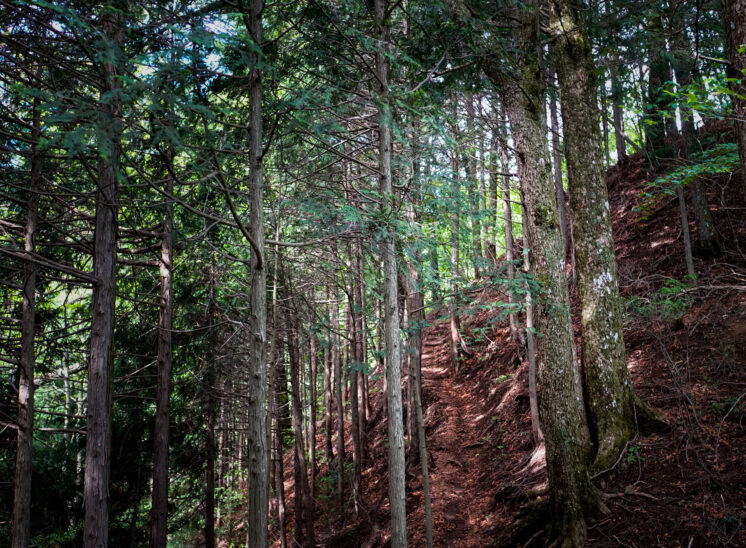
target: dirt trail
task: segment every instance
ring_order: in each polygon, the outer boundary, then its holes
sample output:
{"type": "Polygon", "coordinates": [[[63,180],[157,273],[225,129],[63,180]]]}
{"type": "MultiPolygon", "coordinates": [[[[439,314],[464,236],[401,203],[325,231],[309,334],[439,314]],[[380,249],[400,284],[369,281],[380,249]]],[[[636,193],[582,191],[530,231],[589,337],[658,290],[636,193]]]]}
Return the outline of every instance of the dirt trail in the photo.
{"type": "Polygon", "coordinates": [[[486,410],[485,404],[475,391],[474,380],[470,381],[464,376],[455,376],[450,364],[448,323],[437,323],[427,330],[424,341],[422,372],[423,391],[428,402],[428,415],[436,414],[435,426],[428,436],[428,448],[432,461],[431,486],[433,504],[434,536],[436,546],[479,547],[487,546],[493,539],[491,533],[490,512],[494,504],[494,497],[490,495],[489,485],[482,485],[484,471],[495,466],[489,455],[488,445],[481,437],[481,421],[486,410]]]}

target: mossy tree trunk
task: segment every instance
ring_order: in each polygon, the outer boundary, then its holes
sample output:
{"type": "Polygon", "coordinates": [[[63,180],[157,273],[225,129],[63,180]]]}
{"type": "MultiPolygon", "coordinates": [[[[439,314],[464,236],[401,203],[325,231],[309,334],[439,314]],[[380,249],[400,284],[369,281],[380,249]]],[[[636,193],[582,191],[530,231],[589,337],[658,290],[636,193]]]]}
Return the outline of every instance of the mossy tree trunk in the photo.
{"type": "Polygon", "coordinates": [[[484,67],[491,80],[499,86],[511,126],[526,216],[524,229],[532,273],[542,288],[535,298],[536,328],[543,335],[537,338],[537,356],[541,388],[541,415],[546,444],[547,469],[551,496],[552,535],[561,546],[581,546],[587,537],[587,519],[595,513],[597,506],[596,490],[591,483],[585,461],[586,429],[582,400],[576,389],[579,372],[573,357],[573,336],[569,305],[569,296],[549,153],[547,148],[544,91],[539,66],[538,5],[530,3],[516,9],[515,48],[519,53],[514,66],[519,67],[510,78],[484,67]]]}
{"type": "Polygon", "coordinates": [[[617,271],[599,125],[599,114],[596,99],[596,81],[590,41],[575,4],[570,0],[556,0],[552,5],[550,24],[553,33],[560,37],[552,43],[558,71],[565,135],[565,152],[568,174],[578,272],[578,287],[581,300],[582,358],[592,433],[596,443],[595,468],[602,469],[611,466],[626,443],[634,434],[636,426],[636,410],[644,407],[635,396],[627,368],[624,344],[623,323],[617,277],[617,271]],[[563,32],[572,27],[573,33],[563,32]]]}

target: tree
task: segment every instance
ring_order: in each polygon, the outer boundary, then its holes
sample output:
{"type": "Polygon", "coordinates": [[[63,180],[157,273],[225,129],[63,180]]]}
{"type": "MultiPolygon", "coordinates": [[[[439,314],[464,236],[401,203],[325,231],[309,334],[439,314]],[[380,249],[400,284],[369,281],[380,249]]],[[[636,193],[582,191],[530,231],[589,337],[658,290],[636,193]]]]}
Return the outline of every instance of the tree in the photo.
{"type": "Polygon", "coordinates": [[[395,212],[391,161],[392,150],[391,137],[392,112],[388,99],[388,72],[389,30],[386,0],[374,0],[374,13],[378,41],[375,61],[377,84],[376,92],[378,103],[379,191],[381,195],[381,214],[388,222],[386,233],[380,245],[384,266],[384,316],[388,414],[389,474],[389,494],[391,513],[391,548],[401,548],[407,545],[406,527],[405,480],[405,463],[401,382],[401,344],[399,330],[396,245],[392,214],[395,212]]]}
{"type": "Polygon", "coordinates": [[[84,544],[87,548],[107,547],[108,543],[108,519],[110,457],[112,428],[112,382],[117,262],[117,242],[120,164],[120,136],[122,129],[122,109],[119,95],[121,66],[123,61],[121,47],[124,37],[124,24],[118,11],[110,10],[103,14],[103,54],[105,59],[99,109],[100,117],[98,121],[100,133],[94,240],[94,264],[93,273],[98,282],[94,283],[91,306],[92,313],[90,352],[88,371],[88,396],[84,498],[85,517],[84,544]]]}
{"type": "Polygon", "coordinates": [[[565,134],[565,151],[573,216],[575,251],[578,261],[578,286],[581,300],[582,358],[591,424],[596,450],[594,467],[600,470],[610,467],[635,432],[638,418],[649,418],[654,415],[635,395],[628,373],[625,354],[622,311],[617,278],[617,270],[599,127],[599,116],[596,98],[597,87],[590,43],[576,4],[569,0],[559,0],[551,4],[550,28],[556,38],[553,42],[553,50],[557,65],[565,134]]]}
{"type": "Polygon", "coordinates": [[[538,4],[530,3],[519,7],[514,5],[512,15],[519,22],[513,31],[515,57],[512,76],[506,77],[492,66],[484,66],[488,76],[499,88],[511,126],[525,211],[525,230],[532,274],[541,288],[535,300],[536,328],[543,336],[537,338],[537,357],[542,394],[540,403],[550,489],[551,533],[561,546],[580,546],[585,542],[587,522],[597,513],[599,501],[596,489],[591,483],[585,460],[587,434],[578,379],[579,373],[573,358],[574,343],[569,306],[569,296],[564,266],[564,257],[546,137],[547,131],[538,46],[538,4]]]}

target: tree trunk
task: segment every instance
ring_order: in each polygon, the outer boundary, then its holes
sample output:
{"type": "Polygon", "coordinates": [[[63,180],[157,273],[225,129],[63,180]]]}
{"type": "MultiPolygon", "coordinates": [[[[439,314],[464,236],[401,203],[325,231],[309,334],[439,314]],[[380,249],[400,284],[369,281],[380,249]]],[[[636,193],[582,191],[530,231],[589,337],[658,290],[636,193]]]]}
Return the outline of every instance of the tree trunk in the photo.
{"type": "Polygon", "coordinates": [[[560,139],[557,106],[557,98],[555,94],[550,94],[549,104],[551,132],[551,142],[553,165],[554,184],[557,207],[564,253],[566,259],[568,255],[569,241],[565,196],[562,173],[562,150],[560,144],[560,139]]]}
{"type": "Polygon", "coordinates": [[[515,64],[520,68],[514,78],[504,78],[491,67],[485,67],[492,80],[500,86],[511,125],[526,215],[524,230],[533,275],[541,287],[541,299],[536,302],[536,328],[543,335],[537,338],[537,354],[541,387],[542,428],[545,436],[553,534],[560,545],[581,546],[586,538],[586,521],[596,508],[597,497],[586,467],[584,450],[587,438],[582,400],[576,390],[579,373],[573,359],[574,340],[570,315],[570,305],[551,169],[547,150],[546,129],[542,83],[539,79],[538,25],[536,11],[530,7],[515,10],[519,23],[514,32],[519,58],[515,64]]]}
{"type": "Polygon", "coordinates": [[[515,261],[511,199],[510,192],[510,177],[508,176],[509,166],[507,135],[505,128],[507,120],[501,120],[498,125],[501,144],[500,153],[500,163],[503,174],[501,178],[501,184],[503,207],[505,242],[505,253],[508,279],[510,286],[508,287],[509,321],[512,338],[523,347],[525,339],[518,323],[515,302],[515,289],[514,285],[515,275],[515,261]]]}
{"type": "Polygon", "coordinates": [[[451,229],[451,291],[450,314],[450,342],[451,360],[453,369],[457,374],[459,370],[459,342],[460,338],[459,329],[458,304],[459,280],[461,276],[459,262],[460,247],[459,243],[460,219],[460,183],[458,158],[455,150],[452,157],[452,200],[451,229]]]}
{"type": "MultiPolygon", "coordinates": [[[[109,514],[108,510],[112,415],[113,342],[115,314],[117,259],[117,236],[119,197],[120,137],[122,129],[122,104],[116,95],[101,104],[102,116],[101,123],[108,127],[99,133],[98,185],[96,193],[93,272],[97,281],[92,290],[90,353],[88,373],[87,415],[84,490],[84,547],[89,548],[107,548],[108,542],[109,514]]],[[[104,17],[102,25],[107,58],[115,58],[123,37],[123,30],[120,19],[113,13],[104,17]]],[[[112,61],[103,64],[104,78],[102,97],[119,87],[118,69],[112,61]]]]}
{"type": "MultiPolygon", "coordinates": [[[[396,236],[394,229],[395,223],[391,221],[381,243],[384,266],[384,308],[388,419],[388,454],[389,494],[391,514],[391,548],[404,548],[407,544],[405,490],[405,461],[401,383],[401,362],[397,283],[396,236]]],[[[376,71],[379,87],[377,91],[379,153],[379,189],[381,196],[381,213],[385,218],[395,213],[391,158],[392,154],[391,129],[392,109],[388,102],[388,73],[387,56],[390,50],[388,22],[386,18],[386,0],[374,0],[374,13],[380,40],[376,53],[376,71]]]]}
{"type": "Polygon", "coordinates": [[[332,404],[333,398],[332,394],[331,373],[331,339],[327,338],[324,345],[323,360],[324,368],[322,381],[324,393],[324,447],[326,460],[330,467],[334,459],[332,442],[333,434],[332,411],[332,404]]]}
{"type": "Polygon", "coordinates": [[[250,220],[249,232],[254,241],[251,257],[250,307],[249,330],[249,380],[247,388],[248,422],[247,438],[248,452],[248,495],[247,548],[267,548],[268,487],[267,483],[268,471],[266,439],[267,405],[267,379],[265,346],[266,334],[266,269],[264,264],[263,171],[262,104],[263,99],[262,82],[262,73],[259,67],[262,56],[259,50],[262,46],[262,15],[265,0],[251,0],[249,11],[249,32],[256,48],[248,53],[251,65],[249,84],[249,183],[250,220]]]}
{"type": "Polygon", "coordinates": [[[337,283],[338,275],[335,269],[332,285],[331,323],[332,329],[332,354],[337,422],[337,489],[340,517],[344,519],[344,481],[345,469],[344,465],[345,459],[344,426],[344,404],[342,386],[339,325],[339,305],[338,301],[339,297],[337,283]]]}
{"type": "Polygon", "coordinates": [[[616,262],[598,119],[595,75],[590,42],[572,0],[557,0],[553,5],[551,25],[558,38],[553,44],[558,72],[565,132],[565,149],[574,227],[575,251],[578,258],[578,285],[581,303],[582,357],[592,434],[596,442],[595,469],[602,470],[612,466],[637,427],[637,417],[650,416],[651,412],[635,395],[627,368],[624,343],[622,310],[618,287],[616,262]],[[563,34],[563,26],[571,21],[575,32],[563,34]]]}
{"type": "Polygon", "coordinates": [[[660,90],[670,78],[669,64],[666,58],[665,40],[663,30],[661,14],[655,13],[648,19],[647,28],[649,36],[648,53],[649,76],[648,81],[648,90],[643,121],[643,126],[645,131],[646,147],[650,156],[654,157],[664,148],[665,140],[665,121],[663,115],[670,105],[671,97],[660,90]]]}
{"type": "Polygon", "coordinates": [[[696,277],[696,272],[694,267],[692,250],[689,226],[686,203],[684,193],[681,185],[676,185],[676,190],[683,236],[685,260],[687,268],[687,273],[692,279],[696,277]]]}
{"type": "Polygon", "coordinates": [[[611,94],[615,142],[617,157],[617,161],[620,162],[627,158],[626,147],[626,132],[624,126],[624,110],[623,105],[624,95],[618,73],[618,68],[614,68],[611,77],[611,94]]]}
{"type": "MultiPolygon", "coordinates": [[[[154,451],[150,543],[151,548],[165,547],[167,542],[168,473],[170,381],[172,358],[172,319],[173,217],[173,204],[169,199],[165,205],[165,214],[161,246],[160,275],[160,300],[158,342],[158,361],[156,399],[156,411],[154,433],[155,442],[154,451]]],[[[170,146],[164,159],[167,174],[172,172],[173,150],[170,146]]],[[[170,175],[166,178],[165,189],[166,195],[173,195],[173,180],[170,175]]]]}
{"type": "MultiPolygon", "coordinates": [[[[346,326],[350,341],[351,351],[349,355],[351,359],[346,363],[350,382],[350,388],[349,392],[351,417],[350,426],[350,432],[352,440],[353,466],[353,496],[355,515],[359,514],[361,499],[361,487],[362,469],[360,445],[358,388],[358,377],[356,369],[358,365],[358,347],[357,332],[355,326],[355,314],[354,310],[356,306],[354,299],[355,289],[355,283],[353,279],[349,288],[347,305],[346,326]]],[[[350,269],[349,274],[355,276],[350,269]]]]}
{"type": "Polygon", "coordinates": [[[317,337],[312,333],[310,337],[309,376],[309,398],[310,402],[309,409],[308,450],[309,454],[309,473],[310,499],[312,503],[316,498],[316,428],[317,406],[317,395],[316,391],[317,377],[318,349],[317,337]]]}
{"type": "Polygon", "coordinates": [[[735,122],[736,141],[738,145],[739,155],[743,173],[742,178],[746,183],[746,77],[743,76],[746,69],[746,52],[741,49],[743,44],[746,44],[746,0],[723,0],[721,14],[726,37],[728,56],[730,64],[727,68],[727,76],[733,80],[731,97],[735,122]]]}
{"type": "MultiPolygon", "coordinates": [[[[530,416],[533,440],[537,448],[544,440],[540,421],[537,379],[536,347],[534,317],[533,297],[530,288],[527,286],[526,299],[526,336],[525,334],[528,369],[528,383],[530,416]]],[[[526,273],[530,273],[529,250],[524,246],[524,269],[526,273]]],[[[524,223],[526,223],[525,208],[523,211],[524,223]]]]}
{"type": "MultiPolygon", "coordinates": [[[[209,354],[207,358],[205,379],[203,389],[205,393],[206,430],[205,449],[205,482],[204,533],[206,548],[214,548],[216,544],[215,533],[215,463],[216,459],[215,442],[215,426],[216,404],[214,390],[217,362],[217,332],[215,326],[217,322],[217,306],[215,292],[217,283],[216,276],[215,254],[213,251],[209,276],[209,299],[208,310],[209,334],[209,354]]],[[[242,466],[242,455],[239,450],[239,462],[242,466]]],[[[240,442],[239,447],[244,446],[240,442]]]]}
{"type": "MultiPolygon", "coordinates": [[[[11,543],[12,548],[27,548],[30,544],[30,527],[33,431],[34,425],[34,372],[35,356],[34,343],[36,326],[35,319],[35,298],[37,269],[35,263],[27,260],[23,266],[21,344],[18,390],[18,435],[14,482],[14,496],[12,520],[11,543]]],[[[38,152],[38,143],[41,136],[41,124],[38,99],[34,99],[31,138],[31,148],[29,192],[26,223],[24,231],[24,251],[30,254],[35,251],[35,238],[38,220],[38,209],[42,179],[42,159],[38,152]]]]}
{"type": "Polygon", "coordinates": [[[483,260],[483,256],[481,248],[481,230],[479,190],[479,183],[477,177],[476,150],[474,146],[475,133],[474,130],[474,119],[475,115],[473,97],[468,95],[465,99],[467,132],[467,145],[463,153],[466,172],[468,180],[467,184],[470,208],[470,215],[472,222],[472,229],[473,261],[475,278],[479,279],[481,275],[481,269],[483,260]]]}
{"type": "MultiPolygon", "coordinates": [[[[289,353],[291,370],[290,372],[293,428],[294,432],[294,470],[295,492],[295,518],[294,545],[305,547],[314,547],[314,522],[312,502],[310,498],[310,489],[308,484],[307,467],[302,429],[303,425],[300,378],[300,352],[297,342],[300,336],[298,321],[293,310],[287,320],[292,329],[287,342],[289,353]]],[[[294,307],[294,299],[291,299],[291,307],[294,307]]]]}

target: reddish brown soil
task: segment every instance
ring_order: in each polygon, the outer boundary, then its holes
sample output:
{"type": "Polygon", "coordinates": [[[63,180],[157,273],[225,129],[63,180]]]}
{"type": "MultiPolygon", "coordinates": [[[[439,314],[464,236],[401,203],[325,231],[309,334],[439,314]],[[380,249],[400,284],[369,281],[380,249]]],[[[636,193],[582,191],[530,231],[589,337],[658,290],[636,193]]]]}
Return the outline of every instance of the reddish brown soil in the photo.
{"type": "MultiPolygon", "coordinates": [[[[690,300],[683,317],[670,319],[661,315],[663,305],[649,306],[647,315],[630,309],[625,333],[630,372],[639,396],[668,417],[672,429],[664,434],[638,434],[612,470],[596,478],[597,485],[608,495],[609,515],[590,528],[588,546],[679,547],[746,546],[746,257],[746,190],[734,176],[705,182],[717,224],[728,248],[724,256],[696,259],[700,287],[684,293],[690,300]]],[[[424,337],[423,394],[431,476],[436,547],[488,547],[505,527],[514,521],[524,503],[545,495],[546,479],[542,458],[533,459],[525,371],[504,319],[497,319],[498,310],[489,306],[499,299],[493,287],[474,292],[472,312],[462,318],[463,329],[475,354],[464,361],[457,376],[450,366],[447,322],[432,315],[424,337]]],[[[636,213],[644,184],[655,177],[642,157],[633,157],[609,172],[610,202],[613,217],[622,294],[648,306],[669,277],[681,279],[685,273],[682,238],[676,202],[662,202],[647,222],[636,213]]],[[[364,510],[355,518],[349,506],[343,518],[326,488],[320,487],[316,542],[322,546],[386,546],[388,538],[388,508],[385,434],[387,425],[382,418],[381,393],[374,393],[369,439],[370,453],[364,472],[364,510]]],[[[408,467],[408,526],[410,546],[424,546],[424,511],[419,466],[408,467]]],[[[291,460],[286,459],[286,488],[292,492],[291,460]]],[[[323,462],[318,473],[322,480],[329,470],[323,462]]],[[[288,524],[292,523],[292,493],[290,497],[288,524]]],[[[690,210],[692,237],[697,236],[690,210]]]]}

